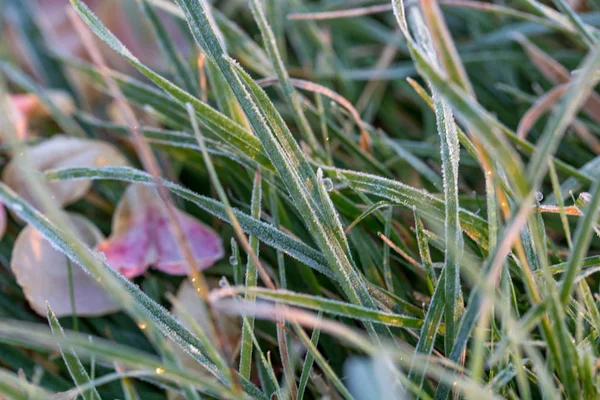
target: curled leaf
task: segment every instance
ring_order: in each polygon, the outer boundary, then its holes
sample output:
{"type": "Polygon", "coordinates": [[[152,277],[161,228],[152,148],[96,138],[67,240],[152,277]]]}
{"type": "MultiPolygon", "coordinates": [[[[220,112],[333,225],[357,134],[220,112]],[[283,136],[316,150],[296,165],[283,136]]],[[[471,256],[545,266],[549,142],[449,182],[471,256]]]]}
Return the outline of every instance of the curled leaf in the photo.
{"type": "MultiPolygon", "coordinates": [[[[37,145],[30,147],[28,152],[30,167],[42,172],[57,168],[80,167],[123,166],[128,165],[128,161],[113,145],[102,141],[69,137],[62,135],[56,135],[51,138],[37,145]]],[[[46,182],[47,189],[58,205],[63,206],[75,202],[86,194],[91,185],[91,181],[87,180],[65,182],[46,182]]],[[[29,190],[25,174],[19,167],[17,162],[13,160],[4,168],[2,180],[26,200],[39,207],[39,202],[29,190]]]]}
{"type": "MultiPolygon", "coordinates": [[[[171,229],[162,201],[154,188],[139,184],[135,184],[128,188],[118,205],[113,218],[113,231],[109,239],[100,244],[96,250],[104,253],[110,265],[121,272],[126,277],[131,278],[141,275],[151,264],[155,268],[174,275],[185,275],[187,272],[185,260],[181,254],[171,229]]],[[[220,237],[210,228],[184,212],[176,210],[177,216],[197,262],[198,267],[203,269],[209,267],[217,260],[223,257],[223,250],[220,237]]]]}
{"type": "MultiPolygon", "coordinates": [[[[46,302],[48,302],[57,316],[72,315],[67,257],[62,253],[58,251],[44,238],[40,232],[31,226],[27,226],[21,231],[16,240],[13,251],[11,262],[11,268],[29,303],[33,310],[41,316],[45,316],[47,311],[46,302]]],[[[89,275],[74,264],[71,269],[76,313],[81,316],[99,316],[117,311],[119,307],[102,287],[89,275]]],[[[94,224],[82,216],[75,214],[67,214],[72,226],[78,233],[81,240],[89,245],[93,246],[103,239],[103,235],[94,224]]]]}

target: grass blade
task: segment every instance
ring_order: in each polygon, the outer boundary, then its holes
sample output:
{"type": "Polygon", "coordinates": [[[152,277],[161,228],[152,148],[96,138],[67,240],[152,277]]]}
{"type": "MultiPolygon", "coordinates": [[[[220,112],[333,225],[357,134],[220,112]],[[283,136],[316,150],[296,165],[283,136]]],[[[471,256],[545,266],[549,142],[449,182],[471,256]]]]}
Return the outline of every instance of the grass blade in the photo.
{"type": "MultiPolygon", "coordinates": [[[[331,278],[336,280],[336,277],[328,267],[325,259],[319,252],[287,234],[276,229],[271,225],[254,219],[250,216],[238,210],[233,211],[244,231],[259,238],[261,242],[280,250],[331,278]]],[[[123,167],[112,168],[106,167],[97,169],[91,168],[74,168],[47,172],[47,179],[105,179],[148,184],[152,184],[152,177],[145,172],[131,168],[123,167]]],[[[179,185],[164,180],[165,186],[175,194],[191,202],[220,219],[229,222],[224,205],[218,201],[197,194],[179,185]]]]}
{"type": "MultiPolygon", "coordinates": [[[[300,400],[304,399],[304,395],[313,365],[314,361],[314,356],[312,352],[307,352],[304,361],[300,378],[296,400],[300,400]]],[[[320,328],[314,328],[310,340],[311,344],[313,348],[317,348],[319,340],[320,332],[320,328]]]]}
{"type": "MultiPolygon", "coordinates": [[[[242,341],[240,355],[240,365],[239,370],[241,375],[250,379],[252,356],[252,342],[250,338],[250,330],[254,330],[254,317],[248,317],[244,319],[242,331],[242,341]]],[[[256,171],[252,195],[251,210],[252,208],[252,217],[256,219],[260,219],[262,197],[261,178],[260,171],[256,171]]],[[[257,267],[253,262],[249,256],[248,258],[246,272],[245,286],[249,289],[256,287],[258,275],[257,267]]],[[[249,239],[250,245],[255,254],[259,255],[259,239],[252,234],[249,239]]],[[[246,300],[250,302],[254,302],[254,296],[250,292],[246,292],[246,300]]]]}
{"type": "Polygon", "coordinates": [[[199,88],[197,80],[193,76],[189,66],[185,63],[170,37],[164,25],[157,14],[147,0],[138,0],[139,5],[149,21],[160,48],[171,65],[175,67],[176,77],[185,89],[191,93],[199,93],[199,88]]]}
{"type": "MultiPolygon", "coordinates": [[[[91,380],[88,374],[74,350],[68,348],[64,349],[60,346],[61,355],[74,382],[77,387],[89,384],[91,380]]],[[[61,337],[66,338],[63,329],[54,313],[51,309],[50,305],[47,305],[48,311],[47,317],[53,334],[61,337]]],[[[95,387],[90,388],[82,393],[83,400],[100,400],[101,398],[95,387]]]]}
{"type": "Polygon", "coordinates": [[[394,327],[415,328],[421,327],[423,321],[419,319],[408,316],[378,311],[335,300],[332,300],[321,297],[303,294],[281,289],[277,290],[272,290],[255,287],[254,288],[248,287],[244,288],[241,287],[237,288],[232,288],[231,294],[238,292],[242,292],[260,299],[280,302],[288,305],[311,309],[335,315],[342,317],[383,324],[394,327]]]}

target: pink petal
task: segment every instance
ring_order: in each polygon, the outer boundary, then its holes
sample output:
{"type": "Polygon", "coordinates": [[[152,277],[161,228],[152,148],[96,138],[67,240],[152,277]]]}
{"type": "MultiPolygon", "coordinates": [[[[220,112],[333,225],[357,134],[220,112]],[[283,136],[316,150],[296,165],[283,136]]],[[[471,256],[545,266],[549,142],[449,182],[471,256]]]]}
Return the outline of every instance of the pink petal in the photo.
{"type": "MultiPolygon", "coordinates": [[[[178,218],[196,261],[197,265],[200,269],[205,269],[211,266],[218,260],[223,257],[223,250],[221,240],[214,230],[200,222],[196,219],[181,211],[177,211],[178,218]]],[[[154,266],[155,268],[174,275],[185,275],[187,272],[186,262],[180,252],[174,236],[171,232],[166,216],[157,213],[156,230],[157,237],[156,241],[158,257],[158,263],[154,266]]]]}
{"type": "Polygon", "coordinates": [[[115,235],[103,242],[99,244],[96,250],[104,254],[109,265],[120,272],[124,276],[131,279],[144,273],[154,258],[154,251],[151,245],[151,239],[147,226],[147,222],[141,221],[133,226],[127,231],[119,235],[115,235]]]}
{"type": "MultiPolygon", "coordinates": [[[[109,239],[101,244],[97,249],[105,254],[110,265],[129,278],[140,275],[151,265],[158,269],[173,275],[186,275],[187,267],[184,258],[179,251],[175,237],[171,232],[171,228],[162,201],[154,188],[139,184],[129,186],[121,199],[113,216],[113,231],[109,239]]],[[[209,227],[183,212],[177,210],[177,216],[191,247],[199,268],[203,269],[208,267],[223,256],[223,250],[220,237],[209,227]]]]}

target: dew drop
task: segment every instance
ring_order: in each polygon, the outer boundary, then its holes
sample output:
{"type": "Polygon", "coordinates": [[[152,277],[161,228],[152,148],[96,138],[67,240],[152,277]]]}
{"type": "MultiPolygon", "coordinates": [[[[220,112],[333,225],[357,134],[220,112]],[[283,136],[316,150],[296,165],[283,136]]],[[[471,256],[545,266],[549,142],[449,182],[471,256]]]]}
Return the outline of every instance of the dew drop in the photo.
{"type": "Polygon", "coordinates": [[[544,196],[541,192],[536,192],[536,198],[538,202],[541,202],[543,200],[544,196]]]}
{"type": "Polygon", "coordinates": [[[238,265],[238,261],[236,256],[232,255],[229,259],[229,263],[233,266],[237,266],[238,265]]]}
{"type": "Polygon", "coordinates": [[[155,370],[156,374],[161,374],[165,372],[165,370],[163,368],[159,367],[158,366],[155,370]]]}
{"type": "Polygon", "coordinates": [[[221,288],[225,288],[229,286],[229,284],[226,278],[223,275],[219,281],[219,285],[221,288]]]}
{"type": "Polygon", "coordinates": [[[23,208],[21,204],[15,204],[11,207],[13,208],[14,212],[19,213],[23,211],[23,208]]]}
{"type": "Polygon", "coordinates": [[[325,190],[329,192],[333,190],[333,183],[331,179],[330,178],[327,178],[323,179],[323,185],[325,189],[325,190]]]}
{"type": "Polygon", "coordinates": [[[137,325],[139,326],[138,327],[142,330],[146,329],[147,325],[145,323],[141,323],[137,325]]]}

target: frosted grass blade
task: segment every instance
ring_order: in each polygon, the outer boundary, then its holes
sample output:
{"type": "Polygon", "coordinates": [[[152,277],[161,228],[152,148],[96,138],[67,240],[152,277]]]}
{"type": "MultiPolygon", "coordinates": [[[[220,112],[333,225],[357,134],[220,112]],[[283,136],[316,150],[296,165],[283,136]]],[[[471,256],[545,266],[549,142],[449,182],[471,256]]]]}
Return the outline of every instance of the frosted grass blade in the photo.
{"type": "MultiPolygon", "coordinates": [[[[275,248],[315,269],[332,279],[337,279],[336,275],[330,270],[324,257],[319,252],[285,233],[275,229],[272,225],[259,221],[240,211],[234,209],[235,214],[245,232],[258,237],[260,241],[275,248]]],[[[103,179],[152,184],[152,177],[143,171],[125,167],[107,167],[98,169],[90,168],[78,168],[66,169],[47,173],[47,179],[103,179]]],[[[168,181],[164,181],[165,186],[175,194],[189,201],[222,220],[228,221],[224,205],[216,200],[196,194],[188,189],[168,181]]]]}
{"type": "MultiPolygon", "coordinates": [[[[89,384],[91,380],[87,372],[76,354],[72,349],[60,347],[60,352],[71,377],[77,387],[84,385],[89,384]]],[[[49,304],[47,316],[53,334],[66,339],[63,329],[49,304]]],[[[101,398],[95,387],[93,387],[81,393],[84,400],[101,400],[101,398]]]]}

